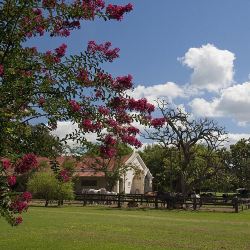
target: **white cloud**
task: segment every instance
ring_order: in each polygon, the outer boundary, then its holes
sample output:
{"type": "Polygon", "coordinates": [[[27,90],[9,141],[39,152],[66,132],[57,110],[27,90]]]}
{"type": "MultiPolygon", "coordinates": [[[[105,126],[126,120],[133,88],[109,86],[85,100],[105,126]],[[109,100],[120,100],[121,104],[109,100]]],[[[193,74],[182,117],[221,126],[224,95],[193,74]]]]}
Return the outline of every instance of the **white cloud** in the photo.
{"type": "Polygon", "coordinates": [[[229,133],[228,136],[228,140],[229,142],[225,145],[228,146],[229,146],[236,143],[237,142],[241,139],[245,138],[246,139],[250,138],[250,134],[242,133],[229,133]]]}
{"type": "Polygon", "coordinates": [[[246,123],[250,123],[250,82],[246,82],[244,83],[235,85],[226,89],[222,90],[220,98],[216,98],[211,101],[210,102],[202,98],[197,98],[193,99],[190,103],[192,110],[195,114],[200,116],[215,117],[220,117],[225,116],[234,118],[238,123],[240,125],[246,125],[246,123]]]}
{"type": "Polygon", "coordinates": [[[209,117],[218,117],[224,115],[218,111],[217,108],[219,103],[219,99],[214,99],[214,100],[210,102],[202,98],[195,98],[188,104],[191,106],[192,110],[193,113],[198,116],[209,117]]]}
{"type": "MultiPolygon", "coordinates": [[[[77,124],[73,124],[72,122],[68,121],[57,122],[57,129],[53,131],[52,130],[52,134],[57,136],[61,139],[65,138],[66,135],[72,133],[76,130],[79,130],[77,124]]],[[[86,133],[85,136],[86,139],[91,142],[95,142],[97,137],[95,133],[86,133]]],[[[76,141],[71,140],[67,140],[68,145],[71,147],[72,147],[81,146],[75,142],[76,141]]]]}
{"type": "Polygon", "coordinates": [[[175,98],[180,97],[185,97],[186,95],[183,87],[178,86],[176,83],[172,82],[168,82],[164,84],[160,84],[149,86],[138,85],[133,91],[129,91],[128,94],[133,97],[137,99],[142,98],[147,98],[149,102],[153,103],[158,98],[166,98],[170,101],[171,101],[175,98]]]}
{"type": "Polygon", "coordinates": [[[231,52],[227,50],[220,50],[210,43],[199,48],[190,48],[183,57],[179,59],[183,64],[194,70],[191,76],[191,86],[192,86],[198,89],[202,89],[210,91],[217,92],[222,89],[231,86],[233,83],[234,69],[234,65],[235,55],[231,52]]]}

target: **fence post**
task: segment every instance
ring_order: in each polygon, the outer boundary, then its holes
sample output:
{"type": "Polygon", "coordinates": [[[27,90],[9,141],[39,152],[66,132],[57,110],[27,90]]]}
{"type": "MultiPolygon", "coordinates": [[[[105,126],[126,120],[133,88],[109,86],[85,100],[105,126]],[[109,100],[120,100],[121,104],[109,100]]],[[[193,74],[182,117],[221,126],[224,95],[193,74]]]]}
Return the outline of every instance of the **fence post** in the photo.
{"type": "Polygon", "coordinates": [[[156,195],[155,198],[155,209],[158,209],[158,195],[156,195]]]}
{"type": "Polygon", "coordinates": [[[196,196],[194,196],[193,203],[193,209],[196,210],[197,208],[197,201],[196,196]]]}
{"type": "Polygon", "coordinates": [[[83,198],[83,206],[86,206],[87,204],[86,195],[84,193],[83,198]]]}
{"type": "Polygon", "coordinates": [[[236,195],[234,202],[235,209],[235,213],[238,213],[239,212],[239,208],[238,205],[239,207],[238,198],[236,195]]]}
{"type": "Polygon", "coordinates": [[[121,199],[120,201],[121,197],[119,192],[118,195],[118,208],[121,208],[121,199]]]}

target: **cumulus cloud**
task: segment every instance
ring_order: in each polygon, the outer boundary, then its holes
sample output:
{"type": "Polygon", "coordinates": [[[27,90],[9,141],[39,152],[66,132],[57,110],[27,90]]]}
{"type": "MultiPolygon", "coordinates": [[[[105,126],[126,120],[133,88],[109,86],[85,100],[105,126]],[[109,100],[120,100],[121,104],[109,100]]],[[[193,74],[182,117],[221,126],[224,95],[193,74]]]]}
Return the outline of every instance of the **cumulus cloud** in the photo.
{"type": "Polygon", "coordinates": [[[244,133],[229,133],[228,136],[228,144],[227,142],[226,146],[229,146],[236,143],[237,142],[241,139],[245,138],[246,139],[250,138],[250,134],[244,133]]]}
{"type": "Polygon", "coordinates": [[[142,98],[147,98],[149,102],[153,102],[159,98],[166,98],[170,101],[171,101],[175,98],[180,97],[184,97],[186,96],[184,88],[180,87],[176,83],[172,82],[168,82],[164,84],[159,84],[150,86],[138,85],[133,91],[129,91],[129,95],[137,99],[142,98]]]}
{"type": "Polygon", "coordinates": [[[197,98],[193,99],[190,103],[192,110],[195,114],[200,116],[215,117],[221,117],[223,116],[232,117],[237,120],[239,125],[246,125],[246,123],[250,123],[250,108],[249,110],[250,104],[250,82],[244,82],[246,83],[234,85],[221,91],[221,96],[212,100],[213,101],[208,101],[202,98],[197,98]]]}
{"type": "MultiPolygon", "coordinates": [[[[53,135],[57,136],[61,139],[65,138],[66,135],[72,133],[76,130],[78,130],[78,125],[73,123],[69,121],[63,121],[57,123],[57,129],[53,131],[52,132],[53,135]]],[[[91,142],[96,142],[96,138],[97,138],[95,133],[86,133],[85,136],[86,139],[91,142]]],[[[81,146],[72,140],[67,140],[68,145],[73,148],[74,147],[81,146]]]]}
{"type": "Polygon", "coordinates": [[[179,58],[183,65],[186,65],[194,71],[192,72],[190,85],[198,89],[202,89],[207,90],[211,92],[218,92],[222,89],[231,86],[233,83],[234,69],[234,65],[235,55],[231,52],[227,50],[221,50],[217,48],[211,44],[201,46],[200,48],[190,48],[182,58],[179,58]]]}

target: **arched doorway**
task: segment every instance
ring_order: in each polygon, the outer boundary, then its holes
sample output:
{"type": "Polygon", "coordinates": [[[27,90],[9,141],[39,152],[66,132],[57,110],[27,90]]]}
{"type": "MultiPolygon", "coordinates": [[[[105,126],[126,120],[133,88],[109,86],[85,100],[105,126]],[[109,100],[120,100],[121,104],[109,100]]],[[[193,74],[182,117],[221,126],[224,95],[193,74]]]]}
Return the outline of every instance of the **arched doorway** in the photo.
{"type": "Polygon", "coordinates": [[[131,188],[131,192],[129,193],[134,194],[143,194],[144,192],[144,177],[145,179],[143,172],[139,172],[141,173],[137,173],[133,178],[131,188]]]}

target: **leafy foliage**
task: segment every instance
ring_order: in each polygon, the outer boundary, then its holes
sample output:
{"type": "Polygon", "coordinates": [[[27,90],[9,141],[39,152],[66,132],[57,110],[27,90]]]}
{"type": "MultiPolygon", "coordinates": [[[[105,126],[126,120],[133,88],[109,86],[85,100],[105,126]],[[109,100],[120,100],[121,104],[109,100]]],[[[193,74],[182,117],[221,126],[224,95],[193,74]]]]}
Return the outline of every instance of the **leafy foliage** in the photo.
{"type": "Polygon", "coordinates": [[[48,206],[49,202],[49,201],[56,200],[61,201],[65,199],[69,200],[74,198],[73,191],[73,186],[71,182],[69,182],[61,183],[52,172],[36,172],[30,179],[28,183],[28,190],[32,193],[35,198],[44,199],[45,201],[45,206],[48,206]]]}
{"type": "MultiPolygon", "coordinates": [[[[62,1],[58,0],[6,0],[0,2],[0,153],[0,159],[10,158],[15,162],[19,157],[23,165],[17,164],[15,175],[30,171],[29,163],[30,157],[22,158],[25,152],[29,156],[31,152],[48,156],[62,152],[56,140],[48,136],[48,131],[40,126],[35,127],[38,133],[33,134],[31,124],[45,123],[49,130],[55,130],[58,121],[69,121],[78,125],[78,129],[73,133],[67,136],[65,140],[72,139],[88,147],[89,142],[86,138],[86,133],[93,132],[97,134],[98,139],[101,143],[100,150],[102,157],[109,157],[115,154],[115,143],[120,140],[139,148],[142,144],[137,140],[136,135],[139,131],[131,125],[134,120],[144,124],[148,122],[150,113],[154,111],[154,106],[148,103],[146,99],[136,100],[128,96],[126,90],[133,88],[132,75],[118,76],[112,76],[101,68],[103,63],[111,62],[119,57],[119,48],[113,48],[110,42],[99,44],[90,40],[86,50],[77,55],[66,55],[67,45],[63,44],[48,51],[41,51],[35,47],[26,47],[30,38],[42,38],[45,34],[51,37],[68,37],[72,30],[79,29],[84,21],[92,21],[99,18],[105,21],[110,20],[121,20],[126,13],[130,12],[134,7],[130,4],[122,6],[109,4],[106,6],[105,1],[101,0],[62,1]],[[49,153],[48,149],[53,147],[55,143],[58,147],[49,153]],[[108,134],[103,135],[104,129],[108,134]],[[110,138],[114,142],[110,145],[110,138]]],[[[12,178],[6,171],[1,171],[1,184],[0,188],[5,190],[7,185],[9,191],[5,193],[6,202],[10,200],[10,188],[5,180],[12,178]]],[[[3,206],[1,201],[2,216],[11,211],[9,205],[3,206]]],[[[59,173],[61,180],[66,180],[68,176],[66,171],[59,173]]]]}

